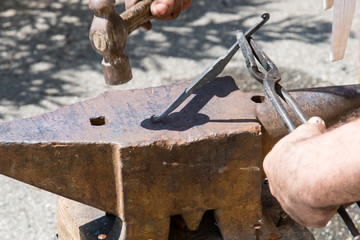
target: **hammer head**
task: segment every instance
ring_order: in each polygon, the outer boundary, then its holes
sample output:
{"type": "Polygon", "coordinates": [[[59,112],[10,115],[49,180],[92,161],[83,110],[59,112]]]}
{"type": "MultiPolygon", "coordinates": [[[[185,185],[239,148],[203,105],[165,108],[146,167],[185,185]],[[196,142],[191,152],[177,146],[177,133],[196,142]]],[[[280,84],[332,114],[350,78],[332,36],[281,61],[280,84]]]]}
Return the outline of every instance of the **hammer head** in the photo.
{"type": "Polygon", "coordinates": [[[131,80],[132,76],[129,59],[123,53],[127,40],[128,35],[144,23],[148,22],[153,17],[150,10],[150,6],[154,0],[143,0],[127,10],[119,16],[114,10],[115,0],[89,0],[89,8],[94,11],[94,19],[93,19],[89,35],[91,44],[95,50],[104,57],[102,63],[105,81],[108,85],[116,85],[125,83],[131,80]]]}
{"type": "Polygon", "coordinates": [[[128,29],[125,22],[114,10],[115,0],[89,0],[89,8],[94,11],[94,15],[89,34],[90,42],[95,51],[103,56],[102,67],[106,84],[115,85],[123,84],[132,79],[132,75],[129,58],[123,53],[128,37],[128,29]]]}
{"type": "Polygon", "coordinates": [[[122,57],[115,61],[110,62],[106,62],[104,57],[102,62],[102,66],[105,82],[106,84],[111,85],[116,85],[123,84],[127,82],[132,79],[132,74],[131,67],[129,59],[126,55],[123,55],[122,57]]]}

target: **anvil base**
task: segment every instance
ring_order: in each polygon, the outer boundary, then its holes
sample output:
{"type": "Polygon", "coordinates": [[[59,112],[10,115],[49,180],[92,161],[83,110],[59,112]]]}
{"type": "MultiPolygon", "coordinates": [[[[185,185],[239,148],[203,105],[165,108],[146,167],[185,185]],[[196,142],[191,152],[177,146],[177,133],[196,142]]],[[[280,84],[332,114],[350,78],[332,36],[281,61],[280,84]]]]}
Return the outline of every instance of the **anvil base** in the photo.
{"type": "MultiPolygon", "coordinates": [[[[95,240],[100,239],[99,236],[104,236],[108,240],[119,240],[121,231],[121,220],[113,215],[108,215],[104,212],[95,208],[64,198],[60,198],[58,205],[58,240],[72,239],[75,240],[95,240]]],[[[314,240],[313,236],[307,228],[299,225],[290,218],[283,219],[279,223],[279,215],[281,212],[281,208],[275,199],[271,195],[267,185],[263,183],[262,194],[263,219],[268,223],[262,226],[257,232],[254,227],[254,234],[248,238],[259,240],[273,240],[277,239],[298,240],[314,240]]],[[[197,231],[190,231],[179,216],[173,216],[170,225],[169,240],[183,240],[190,239],[194,240],[198,239],[205,240],[223,240],[220,230],[217,225],[213,212],[207,211],[204,215],[197,231]]]]}

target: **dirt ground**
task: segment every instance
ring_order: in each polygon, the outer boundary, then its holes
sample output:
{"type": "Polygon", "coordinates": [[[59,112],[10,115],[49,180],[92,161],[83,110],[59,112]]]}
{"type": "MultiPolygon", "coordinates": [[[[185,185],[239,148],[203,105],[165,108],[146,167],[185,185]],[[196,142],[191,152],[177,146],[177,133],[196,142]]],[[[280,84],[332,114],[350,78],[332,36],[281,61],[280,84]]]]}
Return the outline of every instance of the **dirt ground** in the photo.
{"type": "MultiPolygon", "coordinates": [[[[259,20],[260,13],[269,12],[271,17],[268,23],[254,36],[277,65],[282,73],[283,86],[290,88],[299,88],[330,85],[352,84],[358,82],[358,43],[359,15],[356,15],[344,60],[334,63],[329,63],[329,57],[332,11],[322,11],[322,0],[306,0],[302,1],[280,0],[273,1],[259,0],[194,0],[189,10],[183,12],[178,20],[167,22],[154,22],[152,31],[137,30],[129,38],[126,51],[130,58],[134,77],[132,81],[120,86],[111,87],[104,84],[100,62],[102,58],[92,50],[88,38],[88,32],[93,14],[88,8],[88,0],[39,0],[33,1],[3,0],[0,5],[0,121],[5,121],[32,116],[57,109],[62,106],[88,99],[110,89],[132,89],[169,84],[192,80],[234,43],[236,29],[245,31],[259,20]]],[[[52,239],[57,230],[56,209],[57,196],[7,178],[0,175],[0,237],[5,240],[16,239],[52,239]]],[[[224,75],[233,75],[242,91],[258,91],[262,88],[248,76],[242,56],[238,53],[225,70],[224,75]]],[[[340,219],[335,216],[326,228],[313,230],[317,239],[351,239],[340,219]]],[[[352,213],[354,218],[360,226],[359,212],[353,208],[352,213]]],[[[117,12],[124,11],[123,0],[117,2],[117,12]]]]}

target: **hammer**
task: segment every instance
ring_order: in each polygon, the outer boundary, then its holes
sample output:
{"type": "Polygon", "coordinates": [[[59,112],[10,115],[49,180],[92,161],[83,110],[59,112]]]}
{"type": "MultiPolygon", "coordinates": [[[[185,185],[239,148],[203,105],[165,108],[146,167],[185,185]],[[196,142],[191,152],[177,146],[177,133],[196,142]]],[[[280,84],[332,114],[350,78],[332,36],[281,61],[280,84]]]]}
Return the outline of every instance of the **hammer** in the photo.
{"type": "Polygon", "coordinates": [[[124,50],[127,40],[129,34],[143,24],[149,21],[153,17],[150,11],[150,6],[153,0],[142,0],[124,12],[119,16],[114,9],[115,4],[115,0],[89,0],[89,8],[94,11],[94,15],[89,34],[90,42],[95,51],[99,53],[103,57],[102,66],[105,82],[109,85],[117,85],[125,83],[132,79],[132,75],[129,58],[124,54],[124,50]]]}

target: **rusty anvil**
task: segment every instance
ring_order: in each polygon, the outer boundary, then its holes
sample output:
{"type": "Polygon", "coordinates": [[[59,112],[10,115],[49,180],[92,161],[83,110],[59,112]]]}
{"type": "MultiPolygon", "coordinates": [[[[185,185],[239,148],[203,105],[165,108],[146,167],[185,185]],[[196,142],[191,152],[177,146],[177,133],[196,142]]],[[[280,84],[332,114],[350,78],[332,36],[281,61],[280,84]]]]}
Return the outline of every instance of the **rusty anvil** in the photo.
{"type": "MultiPolygon", "coordinates": [[[[263,93],[245,93],[240,91],[231,77],[216,78],[199,90],[179,107],[179,111],[168,116],[164,122],[153,123],[148,119],[153,113],[166,108],[184,88],[185,84],[135,90],[105,92],[96,98],[61,108],[56,111],[29,118],[0,123],[0,173],[7,176],[115,215],[120,225],[121,231],[117,237],[108,239],[147,239],[166,240],[169,236],[170,216],[181,215],[189,231],[197,229],[205,211],[212,210],[223,239],[254,239],[254,225],[275,225],[263,216],[261,195],[262,175],[262,159],[272,146],[283,136],[287,134],[287,130],[263,93]]],[[[351,85],[290,91],[307,116],[320,115],[330,126],[346,113],[360,107],[360,85],[351,85]]],[[[264,227],[262,236],[255,239],[269,239],[269,235],[274,229],[267,231],[264,227]]],[[[70,239],[64,236],[59,231],[59,240],[70,239]]]]}

